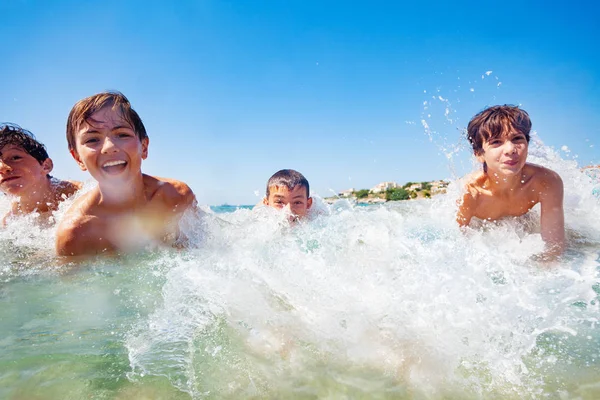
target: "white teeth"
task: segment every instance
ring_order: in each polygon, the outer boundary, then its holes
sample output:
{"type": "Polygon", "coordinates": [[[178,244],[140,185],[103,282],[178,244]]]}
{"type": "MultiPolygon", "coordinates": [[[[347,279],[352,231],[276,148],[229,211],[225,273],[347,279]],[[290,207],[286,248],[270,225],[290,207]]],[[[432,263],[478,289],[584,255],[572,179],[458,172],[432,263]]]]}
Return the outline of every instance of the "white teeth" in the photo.
{"type": "Polygon", "coordinates": [[[121,160],[116,160],[114,161],[110,161],[104,164],[103,167],[109,167],[118,165],[125,164],[125,161],[121,160]]]}

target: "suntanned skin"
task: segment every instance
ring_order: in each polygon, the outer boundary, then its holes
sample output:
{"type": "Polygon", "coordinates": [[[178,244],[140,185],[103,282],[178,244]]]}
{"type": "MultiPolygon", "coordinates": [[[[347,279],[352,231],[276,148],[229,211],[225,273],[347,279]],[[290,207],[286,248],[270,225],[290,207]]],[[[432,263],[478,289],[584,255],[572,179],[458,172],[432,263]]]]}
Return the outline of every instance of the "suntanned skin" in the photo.
{"type": "Polygon", "coordinates": [[[0,149],[0,191],[15,199],[11,205],[11,210],[1,219],[4,226],[10,217],[37,212],[45,221],[60,203],[81,188],[81,182],[63,180],[47,177],[54,167],[52,161],[49,157],[41,163],[18,145],[9,144],[0,149]]]}
{"type": "Polygon", "coordinates": [[[563,197],[563,182],[558,174],[546,168],[526,162],[528,146],[525,136],[519,133],[513,133],[504,138],[497,138],[483,144],[483,154],[477,156],[478,160],[487,164],[487,173],[483,172],[472,175],[466,186],[467,191],[460,202],[457,220],[460,226],[467,226],[473,217],[485,220],[493,221],[509,216],[522,216],[539,202],[541,206],[541,235],[547,246],[547,255],[552,256],[559,255],[564,249],[565,243],[563,197]]]}
{"type": "Polygon", "coordinates": [[[290,212],[294,217],[301,218],[305,217],[312,204],[312,198],[308,197],[306,189],[304,186],[297,185],[291,190],[284,186],[273,186],[269,187],[269,196],[263,199],[263,204],[274,208],[281,209],[288,208],[290,212]]]}
{"type": "Polygon", "coordinates": [[[98,182],[98,186],[79,198],[66,213],[57,230],[56,249],[58,255],[69,256],[90,255],[132,250],[149,243],[161,243],[171,244],[177,239],[179,219],[186,210],[195,204],[195,195],[184,182],[141,174],[141,163],[147,156],[149,142],[147,138],[140,140],[131,127],[118,112],[107,106],[92,115],[76,133],[76,147],[71,153],[81,168],[88,171],[98,182]]]}

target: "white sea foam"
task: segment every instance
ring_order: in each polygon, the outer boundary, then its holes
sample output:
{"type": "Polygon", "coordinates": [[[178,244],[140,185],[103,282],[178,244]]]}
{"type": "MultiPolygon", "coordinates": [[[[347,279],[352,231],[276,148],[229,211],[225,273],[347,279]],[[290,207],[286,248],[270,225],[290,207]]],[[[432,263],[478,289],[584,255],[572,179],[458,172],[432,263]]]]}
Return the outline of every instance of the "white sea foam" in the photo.
{"type": "Polygon", "coordinates": [[[174,384],[198,398],[209,392],[230,396],[289,394],[307,385],[317,394],[342,384],[360,393],[366,376],[378,376],[380,386],[369,387],[373,394],[397,390],[428,398],[460,393],[464,397],[494,396],[532,399],[543,394],[553,382],[569,383],[561,372],[577,363],[582,371],[599,370],[595,347],[600,339],[597,326],[598,302],[598,259],[600,248],[599,202],[592,194],[593,182],[578,169],[574,161],[563,160],[535,138],[531,147],[531,161],[557,169],[565,182],[565,211],[570,248],[563,259],[554,265],[537,262],[535,256],[544,250],[538,227],[539,211],[534,209],[531,217],[512,219],[461,232],[453,218],[461,187],[456,181],[446,194],[427,200],[392,203],[377,207],[356,207],[342,200],[330,207],[317,200],[318,214],[305,223],[290,227],[282,215],[266,207],[259,211],[239,210],[231,214],[211,214],[201,222],[201,243],[167,273],[162,306],[131,331],[127,341],[134,378],[142,374],[168,375],[174,384]],[[318,390],[324,380],[328,389],[318,390]],[[584,351],[577,346],[584,339],[584,351]]]}
{"type": "MultiPolygon", "coordinates": [[[[6,303],[15,327],[4,338],[8,356],[17,359],[24,328],[45,322],[44,332],[74,332],[82,338],[94,331],[100,344],[108,337],[125,345],[131,368],[128,378],[137,383],[144,376],[166,376],[171,384],[195,398],[300,397],[339,397],[347,393],[372,397],[411,398],[544,398],[560,390],[568,397],[591,398],[600,368],[599,305],[600,203],[592,193],[599,183],[581,171],[575,161],[563,158],[533,135],[529,160],[556,170],[565,184],[565,217],[569,247],[563,259],[553,265],[540,262],[534,257],[544,249],[539,232],[539,208],[533,209],[529,216],[460,230],[455,223],[456,200],[463,189],[457,180],[451,183],[447,194],[424,200],[389,203],[382,206],[358,207],[344,199],[328,206],[317,197],[309,220],[290,227],[286,216],[268,207],[218,215],[203,207],[203,217],[187,216],[182,226],[195,248],[180,252],[166,251],[92,264],[86,277],[68,279],[26,298],[29,308],[46,309],[37,297],[52,299],[55,309],[46,321],[38,316],[21,324],[18,304],[6,303]],[[119,267],[105,267],[118,261],[119,267]]],[[[53,227],[41,228],[26,217],[0,231],[3,255],[2,274],[4,282],[53,264],[53,227]]],[[[56,349],[51,339],[44,342],[40,352],[76,352],[76,338],[59,342],[72,347],[56,349]]],[[[34,331],[26,340],[42,340],[34,331]]],[[[56,218],[70,205],[63,203],[56,218]]],[[[9,203],[0,199],[0,209],[9,203]]]]}

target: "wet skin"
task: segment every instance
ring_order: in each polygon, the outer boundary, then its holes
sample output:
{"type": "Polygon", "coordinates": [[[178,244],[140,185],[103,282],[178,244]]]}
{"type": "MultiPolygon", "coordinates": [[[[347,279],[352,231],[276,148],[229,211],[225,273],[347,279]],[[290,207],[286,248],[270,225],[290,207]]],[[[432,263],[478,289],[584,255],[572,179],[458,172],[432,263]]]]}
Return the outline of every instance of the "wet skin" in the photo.
{"type": "Polygon", "coordinates": [[[176,180],[150,176],[141,173],[141,164],[148,154],[149,138],[140,139],[131,126],[118,111],[106,106],[95,113],[79,127],[75,135],[76,147],[70,152],[82,170],[88,171],[97,182],[98,186],[79,198],[67,212],[57,231],[56,251],[59,255],[76,256],[125,251],[133,251],[150,243],[163,243],[172,244],[178,237],[178,222],[184,212],[195,204],[195,196],[186,184],[176,180]]]}
{"type": "Polygon", "coordinates": [[[291,214],[293,220],[305,217],[312,204],[312,198],[308,197],[307,194],[306,188],[298,185],[291,190],[285,186],[271,186],[269,189],[269,196],[263,200],[263,204],[278,209],[287,209],[291,214]]]}
{"type": "Polygon", "coordinates": [[[48,213],[57,209],[60,202],[77,191],[82,185],[78,182],[64,181],[56,179],[52,179],[48,176],[54,167],[52,161],[49,157],[41,163],[18,145],[9,144],[0,149],[0,191],[16,199],[12,203],[11,210],[4,219],[12,215],[27,214],[33,212],[48,213]]]}
{"type": "Polygon", "coordinates": [[[559,175],[546,168],[526,162],[528,151],[528,143],[524,135],[516,132],[512,132],[505,136],[484,142],[483,153],[477,156],[478,161],[487,163],[487,171],[471,176],[466,186],[467,191],[460,202],[457,218],[459,225],[464,226],[468,225],[473,217],[484,220],[493,221],[509,216],[520,216],[526,213],[537,204],[541,203],[541,233],[550,254],[560,254],[565,246],[563,195],[563,184],[559,175]]]}

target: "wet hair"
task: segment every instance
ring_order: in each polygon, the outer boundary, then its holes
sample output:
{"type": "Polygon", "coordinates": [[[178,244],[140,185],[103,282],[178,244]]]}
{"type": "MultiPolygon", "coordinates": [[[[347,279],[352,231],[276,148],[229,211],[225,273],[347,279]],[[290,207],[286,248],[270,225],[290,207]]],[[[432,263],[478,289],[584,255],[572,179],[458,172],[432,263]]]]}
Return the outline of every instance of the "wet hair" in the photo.
{"type": "Polygon", "coordinates": [[[296,186],[304,187],[306,191],[307,198],[310,197],[309,192],[309,182],[302,174],[297,171],[290,169],[284,169],[277,172],[268,179],[266,190],[266,195],[268,199],[270,192],[270,188],[274,186],[286,186],[291,192],[296,186]]]}
{"type": "Polygon", "coordinates": [[[0,126],[0,150],[7,145],[14,145],[20,147],[27,153],[33,157],[41,164],[47,159],[49,158],[47,151],[44,145],[38,141],[32,133],[16,124],[10,123],[2,123],[0,126]]]}
{"type": "Polygon", "coordinates": [[[529,144],[530,139],[531,121],[527,112],[514,105],[499,105],[489,107],[475,115],[470,121],[467,128],[467,138],[472,146],[475,155],[479,155],[483,154],[483,143],[492,139],[508,136],[510,132],[515,131],[524,135],[529,144]]]}
{"type": "Polygon", "coordinates": [[[80,129],[81,125],[89,119],[96,112],[106,107],[111,107],[112,110],[118,110],[123,118],[132,128],[140,141],[148,137],[146,130],[141,119],[138,114],[132,107],[128,99],[121,93],[117,91],[106,91],[83,99],[77,102],[73,107],[68,117],[66,130],[66,134],[69,150],[76,150],[75,134],[80,129]]]}

